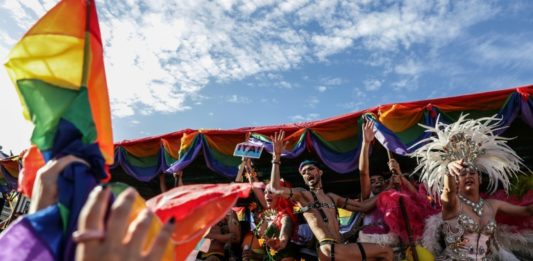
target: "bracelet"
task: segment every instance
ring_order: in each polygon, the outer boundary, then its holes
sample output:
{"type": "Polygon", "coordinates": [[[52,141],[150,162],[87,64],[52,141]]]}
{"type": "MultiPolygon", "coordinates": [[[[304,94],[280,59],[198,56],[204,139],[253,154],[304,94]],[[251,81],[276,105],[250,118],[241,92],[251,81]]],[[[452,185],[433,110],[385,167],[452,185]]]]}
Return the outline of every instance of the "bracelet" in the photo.
{"type": "Polygon", "coordinates": [[[272,164],[276,164],[280,165],[281,163],[281,161],[279,160],[272,160],[271,162],[272,164]]]}

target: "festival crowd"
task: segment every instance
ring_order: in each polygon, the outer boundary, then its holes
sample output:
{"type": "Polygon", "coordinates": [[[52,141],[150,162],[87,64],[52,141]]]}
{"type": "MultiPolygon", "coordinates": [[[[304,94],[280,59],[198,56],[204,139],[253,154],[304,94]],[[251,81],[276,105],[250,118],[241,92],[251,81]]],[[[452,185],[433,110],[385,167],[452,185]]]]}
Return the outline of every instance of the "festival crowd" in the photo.
{"type": "MultiPolygon", "coordinates": [[[[523,166],[521,159],[501,138],[493,134],[494,125],[486,123],[495,119],[471,120],[461,117],[457,122],[450,124],[438,123],[435,128],[427,127],[434,135],[421,142],[413,155],[419,163],[414,172],[419,174],[419,183],[404,175],[398,162],[389,154],[388,173],[371,172],[369,156],[375,135],[375,128],[371,120],[363,124],[359,166],[360,196],[351,198],[324,191],[322,177],[325,169],[320,162],[309,160],[302,161],[297,169],[307,188],[294,187],[282,179],[280,172],[285,146],[285,134],[282,130],[272,136],[272,167],[269,180],[260,181],[249,158],[244,157],[235,181],[241,182],[245,178],[253,187],[248,199],[249,205],[240,211],[232,210],[205,235],[202,246],[192,260],[400,260],[533,260],[531,220],[533,205],[515,205],[481,192],[480,187],[488,178],[489,189],[495,191],[499,185],[507,190],[513,177],[523,166]],[[508,229],[514,224],[499,224],[495,216],[500,213],[521,219],[524,225],[508,229]],[[339,221],[339,208],[352,212],[349,223],[341,225],[339,221]]],[[[77,230],[71,236],[77,244],[75,256],[77,260],[161,260],[175,227],[181,225],[172,218],[163,224],[155,239],[146,247],[146,237],[154,214],[147,209],[142,210],[130,224],[128,220],[137,192],[132,188],[127,189],[109,206],[111,191],[109,186],[101,185],[94,188],[80,213],[77,230]]],[[[35,212],[57,201],[57,174],[71,163],[89,164],[71,155],[50,162],[41,170],[35,183],[30,211],[35,212]]],[[[182,171],[174,174],[177,186],[183,186],[182,171]]]]}

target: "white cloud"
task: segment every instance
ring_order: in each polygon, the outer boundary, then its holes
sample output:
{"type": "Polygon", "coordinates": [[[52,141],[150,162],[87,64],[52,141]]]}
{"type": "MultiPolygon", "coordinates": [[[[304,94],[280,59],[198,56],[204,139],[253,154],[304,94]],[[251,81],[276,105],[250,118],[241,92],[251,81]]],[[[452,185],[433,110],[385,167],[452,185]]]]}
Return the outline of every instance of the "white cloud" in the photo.
{"type": "Polygon", "coordinates": [[[252,102],[251,101],[248,97],[236,95],[237,94],[233,94],[233,95],[226,97],[226,99],[225,100],[230,103],[243,103],[247,104],[252,102]]]}
{"type": "Polygon", "coordinates": [[[304,103],[304,106],[310,108],[315,108],[320,102],[320,101],[317,97],[313,96],[311,96],[307,98],[304,103]]]}
{"type": "Polygon", "coordinates": [[[277,86],[284,89],[292,89],[293,87],[294,86],[290,83],[286,81],[283,81],[279,82],[275,85],[277,86]]]}
{"type": "MultiPolygon", "coordinates": [[[[97,4],[104,43],[106,68],[113,117],[124,117],[138,114],[167,113],[188,110],[192,105],[200,103],[195,97],[201,96],[202,89],[212,81],[221,82],[238,80],[264,73],[272,75],[298,67],[305,63],[327,60],[331,55],[360,48],[377,52],[397,52],[400,48],[409,49],[413,44],[424,43],[441,45],[461,35],[468,27],[490,18],[498,11],[488,2],[480,0],[464,1],[433,1],[407,0],[399,2],[381,1],[353,1],[345,0],[313,1],[295,0],[291,1],[271,0],[174,1],[156,0],[148,2],[123,0],[109,1],[98,0],[97,4]]],[[[7,44],[20,37],[31,24],[56,2],[52,0],[42,1],[3,1],[0,9],[8,14],[4,19],[16,27],[0,33],[1,44],[7,44]]],[[[396,73],[410,75],[423,67],[402,65],[395,68],[396,73]]],[[[295,88],[295,83],[281,79],[268,87],[295,88]]],[[[486,46],[485,56],[490,60],[490,46],[486,46]]],[[[372,61],[378,65],[387,61],[372,61]]],[[[338,85],[321,83],[322,86],[338,85]]]]}
{"type": "Polygon", "coordinates": [[[338,106],[344,109],[346,109],[352,111],[357,111],[361,110],[365,108],[365,102],[361,100],[356,100],[354,101],[353,101],[342,103],[339,105],[338,106]]]}
{"type": "Polygon", "coordinates": [[[319,79],[320,85],[315,88],[320,92],[324,92],[342,84],[346,81],[341,78],[337,77],[331,78],[333,77],[324,77],[319,79]]]}
{"type": "Polygon", "coordinates": [[[425,69],[424,65],[415,61],[411,59],[410,59],[405,62],[406,63],[400,64],[399,64],[395,67],[395,71],[397,74],[404,75],[410,75],[414,76],[418,75],[424,71],[425,69]]]}
{"type": "Polygon", "coordinates": [[[475,42],[473,49],[474,54],[471,58],[476,62],[485,65],[495,64],[494,65],[510,67],[518,67],[528,69],[533,69],[533,56],[524,54],[529,54],[533,53],[533,42],[531,42],[531,35],[511,34],[507,35],[496,35],[486,38],[482,38],[475,42]]]}
{"type": "Polygon", "coordinates": [[[400,92],[407,91],[414,91],[418,89],[419,88],[418,79],[417,77],[404,77],[392,83],[392,87],[394,91],[400,92]]]}
{"type": "Polygon", "coordinates": [[[289,117],[289,120],[292,122],[304,122],[316,120],[318,119],[320,115],[317,113],[308,113],[310,114],[302,115],[294,115],[289,117]]]}
{"type": "Polygon", "coordinates": [[[364,85],[366,90],[369,91],[376,91],[380,89],[382,85],[382,81],[375,79],[370,79],[372,80],[368,80],[364,81],[364,85]]]}
{"type": "Polygon", "coordinates": [[[334,78],[327,77],[320,79],[320,82],[324,84],[325,85],[331,86],[335,86],[343,84],[345,82],[342,78],[336,77],[334,78]]]}

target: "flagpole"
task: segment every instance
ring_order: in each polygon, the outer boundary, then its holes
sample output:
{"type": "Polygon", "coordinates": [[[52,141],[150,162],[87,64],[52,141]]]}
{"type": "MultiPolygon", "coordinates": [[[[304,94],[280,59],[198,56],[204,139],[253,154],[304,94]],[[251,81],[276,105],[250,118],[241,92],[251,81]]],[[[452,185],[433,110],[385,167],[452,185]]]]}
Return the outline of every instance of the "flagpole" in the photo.
{"type": "MultiPolygon", "coordinates": [[[[410,246],[414,261],[419,261],[418,255],[416,250],[416,246],[410,224],[408,215],[403,199],[403,198],[400,194],[399,200],[399,204],[401,212],[407,232],[408,236],[409,246],[410,246]]],[[[386,148],[387,154],[389,161],[394,158],[391,152],[386,148]]],[[[401,175],[401,173],[395,173],[395,169],[391,169],[393,175],[401,175]]],[[[396,190],[400,191],[400,187],[401,186],[397,185],[396,190]]]]}

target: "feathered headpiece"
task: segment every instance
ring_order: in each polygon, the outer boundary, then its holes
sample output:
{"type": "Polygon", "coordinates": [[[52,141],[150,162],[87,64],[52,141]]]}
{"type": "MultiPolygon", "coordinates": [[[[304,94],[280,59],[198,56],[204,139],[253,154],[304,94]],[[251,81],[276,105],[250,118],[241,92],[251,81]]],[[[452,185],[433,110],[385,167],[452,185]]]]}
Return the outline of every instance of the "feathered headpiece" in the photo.
{"type": "Polygon", "coordinates": [[[423,143],[423,145],[410,155],[418,159],[418,166],[414,172],[423,171],[420,180],[426,185],[429,192],[434,195],[440,194],[444,184],[443,176],[448,173],[447,164],[453,161],[463,159],[465,165],[476,169],[480,174],[485,173],[489,178],[489,190],[495,192],[500,181],[507,192],[510,184],[510,178],[515,176],[523,165],[522,160],[506,142],[510,139],[497,136],[494,132],[503,128],[501,124],[501,119],[495,116],[482,118],[475,120],[466,118],[468,114],[462,116],[455,122],[449,125],[438,121],[434,127],[420,125],[435,135],[416,143],[413,147],[423,143]]]}

